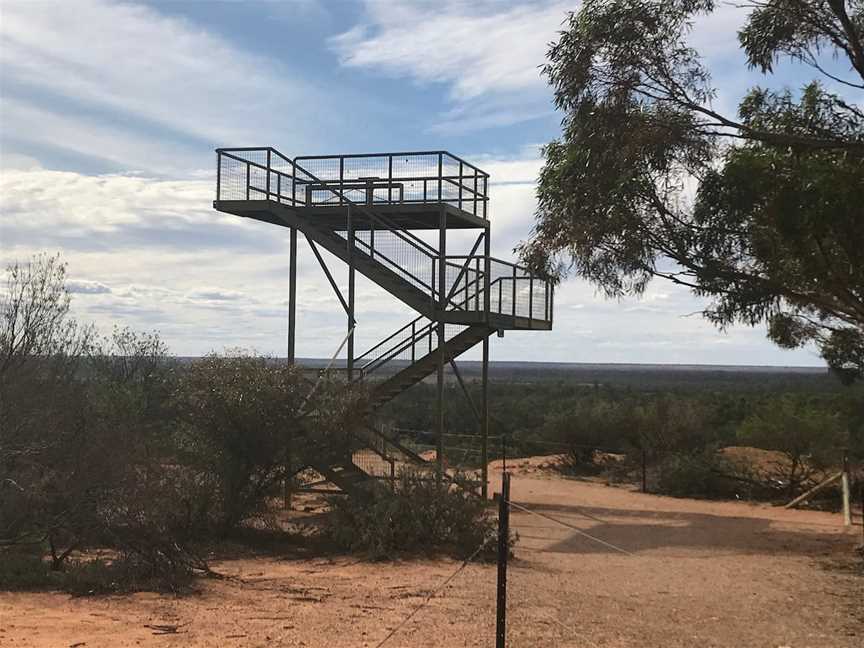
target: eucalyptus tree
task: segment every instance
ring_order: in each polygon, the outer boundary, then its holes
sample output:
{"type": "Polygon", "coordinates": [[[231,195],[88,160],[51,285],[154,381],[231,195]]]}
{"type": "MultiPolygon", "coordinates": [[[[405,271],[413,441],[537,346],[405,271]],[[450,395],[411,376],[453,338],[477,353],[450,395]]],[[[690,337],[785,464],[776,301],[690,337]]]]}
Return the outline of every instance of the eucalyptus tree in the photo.
{"type": "Polygon", "coordinates": [[[813,342],[829,365],[849,381],[864,375],[864,89],[864,1],[756,0],[741,9],[750,12],[737,38],[747,65],[764,73],[767,86],[748,89],[734,115],[717,108],[717,92],[701,54],[687,42],[696,19],[710,20],[716,4],[709,0],[586,0],[579,11],[569,15],[559,39],[550,47],[544,71],[554,91],[555,104],[562,115],[562,135],[544,148],[545,163],[539,179],[537,222],[531,238],[520,246],[525,261],[558,277],[572,273],[591,281],[610,297],[640,294],[652,278],[664,278],[710,299],[703,315],[719,326],[766,323],[770,339],[789,349],[813,342]],[[800,89],[778,89],[771,77],[784,60],[807,71],[809,82],[800,89]]]}

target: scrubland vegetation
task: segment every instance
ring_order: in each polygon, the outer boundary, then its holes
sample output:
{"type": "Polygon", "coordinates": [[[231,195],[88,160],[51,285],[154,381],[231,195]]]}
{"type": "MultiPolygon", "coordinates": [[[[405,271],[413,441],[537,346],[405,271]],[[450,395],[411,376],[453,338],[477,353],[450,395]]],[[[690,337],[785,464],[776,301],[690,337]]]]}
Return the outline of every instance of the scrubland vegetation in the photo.
{"type": "MultiPolygon", "coordinates": [[[[107,338],[71,317],[62,261],[43,255],[8,269],[0,338],[0,584],[5,587],[56,587],[82,593],[150,588],[182,591],[196,574],[207,574],[211,548],[249,525],[287,534],[274,518],[274,504],[292,471],[318,457],[340,451],[346,432],[365,410],[364,390],[325,375],[315,388],[298,368],[270,359],[236,352],[210,355],[192,362],[176,362],[158,335],[117,328],[107,338]]],[[[529,384],[499,383],[492,388],[493,433],[503,437],[508,457],[560,453],[559,471],[572,475],[605,475],[611,481],[638,481],[643,452],[648,466],[649,490],[682,496],[788,499],[840,462],[846,448],[854,462],[864,457],[864,393],[858,387],[773,389],[735,388],[614,387],[561,381],[529,384]],[[774,460],[755,465],[723,450],[733,445],[775,450],[774,460]]],[[[495,533],[488,506],[462,488],[442,488],[426,476],[404,471],[392,487],[373,488],[365,500],[333,498],[326,522],[307,540],[320,550],[358,552],[375,560],[422,550],[465,557],[495,533]]],[[[434,395],[431,386],[420,385],[387,406],[382,417],[403,428],[431,429],[434,395]]],[[[448,427],[451,432],[475,433],[467,403],[455,392],[448,397],[448,427]]],[[[505,451],[496,441],[489,459],[505,451]]]]}
{"type": "MultiPolygon", "coordinates": [[[[340,451],[346,433],[365,410],[364,390],[324,376],[314,385],[298,368],[270,359],[236,352],[210,355],[187,364],[173,360],[159,335],[117,328],[107,337],[73,319],[65,283],[66,268],[59,258],[39,255],[27,263],[8,267],[0,333],[0,587],[59,587],[83,593],[148,588],[180,590],[197,574],[208,573],[207,549],[250,524],[275,529],[272,502],[297,467],[340,451]]],[[[407,550],[430,541],[457,551],[463,542],[475,546],[491,527],[483,504],[450,491],[436,498],[435,486],[405,473],[395,489],[370,492],[371,506],[337,503],[331,522],[312,540],[323,545],[382,556],[394,549],[407,550]],[[396,513],[397,518],[387,529],[384,517],[396,513]]]]}
{"type": "MultiPolygon", "coordinates": [[[[644,452],[648,491],[679,496],[755,499],[786,502],[841,465],[845,451],[855,468],[864,458],[864,391],[860,385],[847,386],[829,376],[798,376],[783,374],[756,379],[744,372],[741,379],[718,380],[716,376],[682,372],[676,383],[674,371],[660,375],[654,380],[646,373],[641,384],[633,384],[628,374],[622,373],[619,384],[587,384],[578,378],[528,382],[495,382],[490,386],[491,435],[497,437],[490,445],[490,458],[500,457],[504,451],[511,457],[561,453],[559,465],[563,473],[578,476],[604,476],[611,482],[640,483],[644,452]]],[[[421,385],[388,405],[381,414],[394,428],[406,430],[404,440],[429,443],[425,436],[410,431],[434,429],[435,388],[431,385],[421,385]]],[[[454,384],[447,395],[449,432],[477,435],[469,405],[454,384]]],[[[466,458],[466,466],[476,465],[480,457],[477,443],[454,437],[447,439],[450,458],[466,458]]],[[[829,507],[840,505],[838,489],[824,491],[820,504],[829,507]]],[[[478,386],[472,398],[480,399],[478,386]]]]}

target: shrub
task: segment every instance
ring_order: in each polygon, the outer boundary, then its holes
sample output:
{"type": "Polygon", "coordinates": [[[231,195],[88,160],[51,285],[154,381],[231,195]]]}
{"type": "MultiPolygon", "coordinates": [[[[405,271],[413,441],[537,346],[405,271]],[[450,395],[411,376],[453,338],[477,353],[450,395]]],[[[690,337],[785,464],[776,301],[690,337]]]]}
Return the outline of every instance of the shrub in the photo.
{"type": "Polygon", "coordinates": [[[780,451],[788,460],[784,462],[776,462],[769,477],[784,484],[787,499],[803,490],[828,467],[839,464],[842,454],[841,448],[849,443],[845,422],[838,412],[812,404],[803,399],[788,396],[765,404],[743,422],[737,431],[740,443],[768,450],[780,451]]]}
{"type": "Polygon", "coordinates": [[[468,492],[464,477],[458,475],[454,480],[462,486],[447,485],[440,488],[430,474],[404,470],[398,475],[393,492],[382,485],[371,489],[368,498],[331,498],[331,512],[325,534],[338,546],[344,550],[362,552],[377,560],[387,559],[405,553],[433,551],[465,559],[483,545],[486,554],[494,549],[493,539],[496,535],[496,522],[487,509],[486,502],[468,492]]]}
{"type": "Polygon", "coordinates": [[[732,471],[725,461],[718,457],[714,451],[708,450],[698,453],[669,455],[660,463],[657,481],[657,492],[677,497],[734,498],[738,494],[736,482],[730,476],[732,471]]]}

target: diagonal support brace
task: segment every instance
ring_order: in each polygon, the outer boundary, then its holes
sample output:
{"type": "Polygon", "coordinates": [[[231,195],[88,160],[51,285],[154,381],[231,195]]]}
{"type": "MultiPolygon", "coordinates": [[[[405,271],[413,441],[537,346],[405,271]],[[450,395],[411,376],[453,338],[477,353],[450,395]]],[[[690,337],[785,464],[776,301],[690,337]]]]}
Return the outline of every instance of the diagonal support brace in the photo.
{"type": "MultiPolygon", "coordinates": [[[[313,241],[304,233],[308,243],[324,273],[346,313],[350,316],[350,311],[349,307],[324,260],[313,241]]],[[[356,326],[356,321],[352,318],[351,324],[356,326]]]]}
{"type": "Polygon", "coordinates": [[[481,415],[467,389],[467,387],[462,377],[455,360],[451,359],[449,362],[453,370],[459,384],[467,400],[478,425],[482,425],[482,420],[481,415]]]}

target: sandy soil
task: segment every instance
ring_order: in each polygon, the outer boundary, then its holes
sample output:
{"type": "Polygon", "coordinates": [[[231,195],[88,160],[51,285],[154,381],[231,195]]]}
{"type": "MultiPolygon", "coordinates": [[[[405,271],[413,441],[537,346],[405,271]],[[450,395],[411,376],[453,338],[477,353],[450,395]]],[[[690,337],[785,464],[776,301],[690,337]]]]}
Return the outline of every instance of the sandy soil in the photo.
{"type": "MultiPolygon", "coordinates": [[[[509,574],[508,647],[723,647],[860,648],[864,643],[864,578],[843,568],[858,538],[841,528],[838,514],[785,510],[742,503],[717,503],[642,495],[625,489],[540,475],[535,470],[540,460],[529,462],[526,474],[515,465],[511,499],[630,551],[633,556],[617,553],[547,519],[515,511],[511,521],[521,537],[509,574]]],[[[180,598],[153,594],[78,599],[56,593],[0,593],[0,647],[239,646],[374,647],[458,566],[453,560],[437,560],[374,564],[348,559],[297,559],[270,556],[218,562],[215,568],[233,579],[202,581],[199,594],[180,598]],[[178,634],[154,634],[158,625],[179,625],[178,634]]],[[[495,566],[472,564],[395,635],[385,646],[447,647],[492,645],[494,633],[495,566]]]]}

